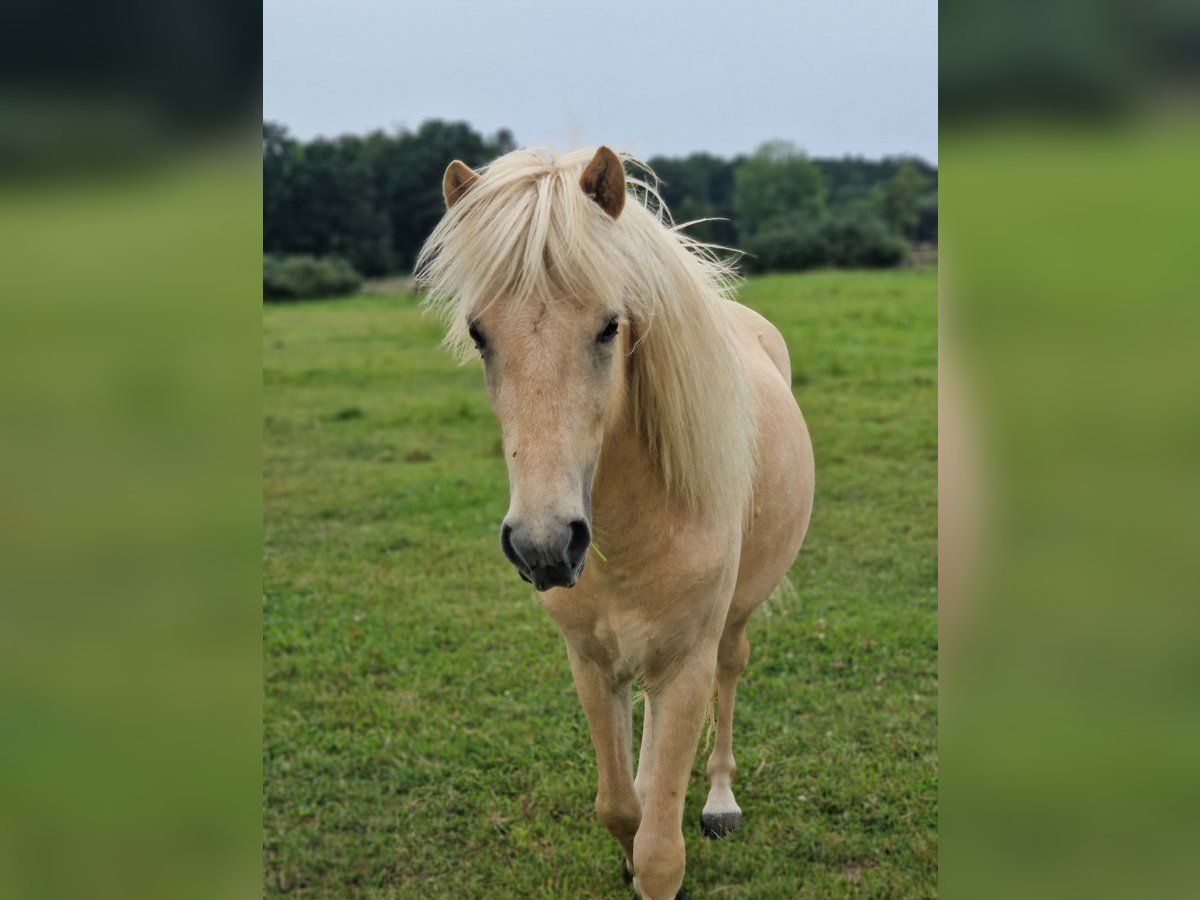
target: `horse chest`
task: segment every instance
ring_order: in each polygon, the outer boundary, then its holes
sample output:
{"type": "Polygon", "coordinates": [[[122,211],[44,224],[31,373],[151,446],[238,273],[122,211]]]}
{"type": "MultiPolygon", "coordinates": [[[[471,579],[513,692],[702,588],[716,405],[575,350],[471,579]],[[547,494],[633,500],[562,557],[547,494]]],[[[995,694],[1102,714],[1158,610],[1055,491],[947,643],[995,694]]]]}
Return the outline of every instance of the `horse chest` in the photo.
{"type": "Polygon", "coordinates": [[[660,669],[667,659],[676,658],[683,649],[677,635],[658,626],[638,611],[623,610],[597,616],[584,643],[584,652],[608,668],[619,682],[643,677],[660,669]]]}
{"type": "Polygon", "coordinates": [[[717,595],[709,591],[672,594],[649,593],[644,596],[629,593],[615,594],[603,590],[589,591],[556,591],[542,595],[543,604],[563,633],[565,639],[576,653],[609,673],[618,682],[655,676],[672,668],[694,648],[702,632],[712,624],[717,595]]]}

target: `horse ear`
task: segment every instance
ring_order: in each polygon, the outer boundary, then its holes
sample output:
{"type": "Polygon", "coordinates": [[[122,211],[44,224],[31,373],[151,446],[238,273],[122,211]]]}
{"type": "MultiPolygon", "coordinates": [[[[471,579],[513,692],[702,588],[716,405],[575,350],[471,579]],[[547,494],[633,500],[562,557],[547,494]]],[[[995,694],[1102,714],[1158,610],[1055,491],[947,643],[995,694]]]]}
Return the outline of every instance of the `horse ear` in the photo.
{"type": "Polygon", "coordinates": [[[478,179],[478,174],[465,164],[457,159],[450,163],[445,172],[443,179],[443,193],[446,205],[448,209],[464,196],[466,192],[478,179]]]}
{"type": "Polygon", "coordinates": [[[618,156],[606,146],[600,146],[580,177],[580,184],[583,192],[589,196],[607,213],[615,220],[620,214],[626,199],[624,169],[618,156]]]}

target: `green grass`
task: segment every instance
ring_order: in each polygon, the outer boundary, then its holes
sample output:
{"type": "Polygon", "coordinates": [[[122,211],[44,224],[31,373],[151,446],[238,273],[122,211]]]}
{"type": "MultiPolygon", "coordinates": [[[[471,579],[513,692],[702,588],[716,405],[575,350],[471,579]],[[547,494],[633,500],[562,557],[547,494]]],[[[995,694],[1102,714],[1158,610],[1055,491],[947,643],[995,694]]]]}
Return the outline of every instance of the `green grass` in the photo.
{"type": "MultiPolygon", "coordinates": [[[[508,504],[505,467],[477,365],[457,367],[439,346],[440,326],[408,296],[266,307],[264,312],[265,516],[264,602],[265,704],[264,893],[303,896],[629,898],[619,876],[619,851],[591,810],[595,787],[592,749],[558,632],[498,550],[498,526],[508,504]]],[[[928,897],[937,893],[936,274],[927,270],[767,277],[746,283],[740,297],[779,326],[791,349],[795,391],[809,422],[817,458],[817,492],[811,530],[791,577],[797,592],[752,619],[750,663],[739,691],[735,743],[744,831],[717,843],[699,836],[706,753],[698,754],[686,805],[687,887],[693,897],[928,897]]]]}

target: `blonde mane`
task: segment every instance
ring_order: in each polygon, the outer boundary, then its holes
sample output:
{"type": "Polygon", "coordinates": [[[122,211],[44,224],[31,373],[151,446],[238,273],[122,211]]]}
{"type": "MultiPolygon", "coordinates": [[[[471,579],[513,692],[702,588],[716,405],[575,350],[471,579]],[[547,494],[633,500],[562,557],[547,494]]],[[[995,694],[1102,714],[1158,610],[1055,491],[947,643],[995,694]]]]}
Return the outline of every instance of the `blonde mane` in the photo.
{"type": "Polygon", "coordinates": [[[416,264],[417,282],[427,305],[443,314],[448,324],[446,343],[464,358],[468,357],[467,317],[490,303],[570,302],[571,298],[593,297],[625,310],[633,325],[629,395],[636,424],[668,487],[698,513],[719,517],[742,517],[749,506],[755,460],[754,422],[747,376],[726,307],[736,276],[714,247],[693,240],[674,227],[655,187],[657,181],[649,168],[622,154],[621,160],[644,177],[626,175],[628,201],[617,219],[613,219],[580,189],[580,174],[596,152],[593,148],[558,156],[546,151],[518,150],[501,157],[479,172],[480,177],[447,212],[424,245],[416,264]]]}

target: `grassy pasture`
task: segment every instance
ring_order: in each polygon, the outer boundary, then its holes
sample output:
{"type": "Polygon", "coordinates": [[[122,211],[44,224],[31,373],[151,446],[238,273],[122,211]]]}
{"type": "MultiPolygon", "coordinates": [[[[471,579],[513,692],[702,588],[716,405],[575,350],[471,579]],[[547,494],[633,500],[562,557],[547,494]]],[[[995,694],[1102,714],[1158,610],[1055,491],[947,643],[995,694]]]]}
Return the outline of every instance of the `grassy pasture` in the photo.
{"type": "MultiPolygon", "coordinates": [[[[477,363],[459,368],[439,346],[440,326],[409,297],[366,297],[345,301],[272,306],[264,309],[264,655],[264,894],[273,896],[629,898],[619,876],[619,852],[591,810],[595,786],[591,745],[557,631],[499,552],[497,531],[508,501],[504,465],[477,363]]],[[[697,756],[684,814],[689,860],[685,885],[693,897],[929,897],[937,893],[936,273],[907,271],[763,277],[746,283],[740,298],[779,325],[791,349],[795,391],[810,425],[817,459],[817,496],[812,526],[792,576],[796,590],[751,621],[751,660],[739,692],[735,742],[744,831],[719,843],[702,840],[697,825],[707,789],[704,750],[697,756]]]]}

